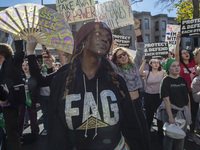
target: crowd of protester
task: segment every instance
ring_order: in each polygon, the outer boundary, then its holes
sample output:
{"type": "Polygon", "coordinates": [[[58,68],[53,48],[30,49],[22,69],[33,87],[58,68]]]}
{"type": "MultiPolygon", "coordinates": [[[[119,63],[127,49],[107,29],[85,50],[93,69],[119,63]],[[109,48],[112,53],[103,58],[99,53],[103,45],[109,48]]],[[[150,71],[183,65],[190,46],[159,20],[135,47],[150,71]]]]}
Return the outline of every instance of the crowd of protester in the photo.
{"type": "Polygon", "coordinates": [[[0,98],[1,102],[0,127],[0,141],[2,150],[22,150],[22,145],[25,137],[23,132],[27,125],[27,115],[30,120],[31,134],[31,140],[37,140],[39,134],[48,136],[48,150],[63,150],[84,149],[88,150],[103,149],[124,150],[128,149],[139,150],[152,150],[151,137],[150,133],[152,128],[154,118],[156,117],[157,122],[159,142],[162,146],[164,150],[183,150],[184,146],[185,138],[179,139],[168,136],[163,129],[164,123],[176,124],[176,118],[187,120],[182,130],[186,133],[188,126],[190,131],[187,139],[200,145],[200,140],[198,136],[199,130],[197,113],[199,108],[200,96],[200,48],[196,48],[193,53],[185,49],[180,49],[181,34],[179,33],[177,37],[177,44],[174,52],[169,52],[169,57],[165,60],[154,58],[147,60],[145,59],[144,44],[140,28],[140,22],[134,18],[134,26],[136,38],[136,56],[132,56],[125,47],[117,47],[116,42],[113,42],[111,29],[105,23],[97,22],[91,22],[83,25],[78,32],[75,39],[75,46],[73,55],[62,55],[61,60],[56,62],[54,57],[43,45],[42,64],[39,64],[35,55],[35,48],[37,44],[37,40],[32,36],[28,37],[26,48],[26,59],[24,53],[22,40],[18,39],[14,40],[16,51],[14,55],[11,46],[0,42],[0,98]],[[39,131],[37,112],[38,108],[42,109],[43,131],[39,131]],[[144,88],[144,96],[141,96],[140,88],[144,88]],[[65,59],[70,62],[65,64],[63,60],[66,56],[70,57],[65,59]],[[149,70],[144,70],[146,65],[149,70]],[[112,48],[112,55],[109,55],[112,48]],[[115,43],[114,47],[111,43],[115,43]]]}

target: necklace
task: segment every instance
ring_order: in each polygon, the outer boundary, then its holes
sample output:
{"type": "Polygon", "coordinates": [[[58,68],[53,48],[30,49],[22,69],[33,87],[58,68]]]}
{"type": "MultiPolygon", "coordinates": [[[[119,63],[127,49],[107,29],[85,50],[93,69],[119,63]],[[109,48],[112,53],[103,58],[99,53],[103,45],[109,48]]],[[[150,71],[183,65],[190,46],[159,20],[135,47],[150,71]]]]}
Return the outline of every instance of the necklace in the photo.
{"type": "Polygon", "coordinates": [[[127,64],[129,65],[127,67],[123,66],[121,67],[127,71],[131,68],[131,64],[127,64]]]}

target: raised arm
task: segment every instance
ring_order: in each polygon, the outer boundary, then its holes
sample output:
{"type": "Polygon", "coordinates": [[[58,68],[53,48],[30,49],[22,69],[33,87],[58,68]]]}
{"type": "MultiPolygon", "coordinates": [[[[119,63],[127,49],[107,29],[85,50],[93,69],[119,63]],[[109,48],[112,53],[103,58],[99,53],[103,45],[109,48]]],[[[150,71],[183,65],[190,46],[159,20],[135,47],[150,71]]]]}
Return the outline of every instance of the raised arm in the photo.
{"type": "Polygon", "coordinates": [[[38,85],[42,87],[45,86],[49,86],[53,77],[54,77],[54,74],[52,74],[45,76],[42,75],[38,64],[36,58],[35,53],[35,49],[37,44],[37,40],[32,36],[30,36],[27,41],[27,52],[29,65],[30,73],[32,77],[36,78],[38,85]]]}
{"type": "Polygon", "coordinates": [[[23,44],[23,40],[19,40],[21,39],[15,37],[15,41],[14,42],[16,51],[14,57],[14,59],[13,60],[15,65],[20,65],[20,67],[23,62],[24,57],[23,44]]]}
{"type": "Polygon", "coordinates": [[[134,59],[135,66],[136,65],[139,67],[141,64],[142,59],[144,55],[144,44],[140,29],[140,22],[136,19],[134,18],[135,23],[134,26],[136,37],[136,55],[134,59]]]}
{"type": "Polygon", "coordinates": [[[145,77],[146,75],[144,72],[144,68],[146,64],[146,60],[144,56],[142,62],[142,63],[140,67],[139,72],[141,77],[145,77]]]}
{"type": "Polygon", "coordinates": [[[177,40],[175,50],[175,59],[180,62],[179,54],[179,50],[180,46],[179,47],[181,38],[181,32],[178,32],[177,36],[177,40]]]}

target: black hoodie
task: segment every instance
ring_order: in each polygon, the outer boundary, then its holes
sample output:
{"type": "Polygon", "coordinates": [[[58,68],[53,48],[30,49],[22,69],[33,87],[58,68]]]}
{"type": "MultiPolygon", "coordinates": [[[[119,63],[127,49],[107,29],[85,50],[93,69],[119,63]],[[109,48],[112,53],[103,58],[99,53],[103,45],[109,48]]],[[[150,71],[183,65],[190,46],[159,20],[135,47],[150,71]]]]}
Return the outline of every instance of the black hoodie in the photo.
{"type": "Polygon", "coordinates": [[[142,150],[144,145],[143,141],[142,132],[135,110],[132,104],[130,96],[124,79],[120,76],[117,77],[121,88],[125,94],[125,98],[123,98],[115,84],[113,84],[110,74],[106,71],[103,64],[102,64],[93,78],[89,80],[82,70],[80,62],[78,64],[75,78],[69,86],[69,93],[63,100],[63,96],[66,84],[66,79],[69,72],[65,71],[57,74],[53,79],[51,83],[51,91],[48,114],[49,118],[48,126],[48,150],[69,150],[71,147],[71,141],[77,150],[114,150],[120,141],[123,134],[131,149],[138,150],[142,150]]]}

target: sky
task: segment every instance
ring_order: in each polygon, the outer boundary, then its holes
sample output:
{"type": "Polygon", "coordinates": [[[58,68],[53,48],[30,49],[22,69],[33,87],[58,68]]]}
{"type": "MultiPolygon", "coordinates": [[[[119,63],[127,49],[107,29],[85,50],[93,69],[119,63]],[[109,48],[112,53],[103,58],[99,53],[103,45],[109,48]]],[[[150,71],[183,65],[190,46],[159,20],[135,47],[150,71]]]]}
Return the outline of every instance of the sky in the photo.
{"type": "MultiPolygon", "coordinates": [[[[155,7],[155,2],[158,0],[143,0],[143,2],[140,2],[132,5],[132,10],[140,11],[140,12],[144,11],[147,12],[151,12],[151,16],[152,14],[153,16],[159,14],[167,14],[169,18],[170,17],[176,17],[177,15],[176,16],[176,11],[168,12],[167,9],[162,10],[160,6],[155,7]]],[[[0,0],[0,7],[6,7],[15,5],[21,3],[34,3],[41,4],[41,2],[42,0],[0,0]]],[[[56,0],[43,0],[43,5],[44,4],[55,4],[56,2],[56,0]]],[[[101,2],[105,2],[109,0],[98,0],[101,4],[101,2]]]]}

